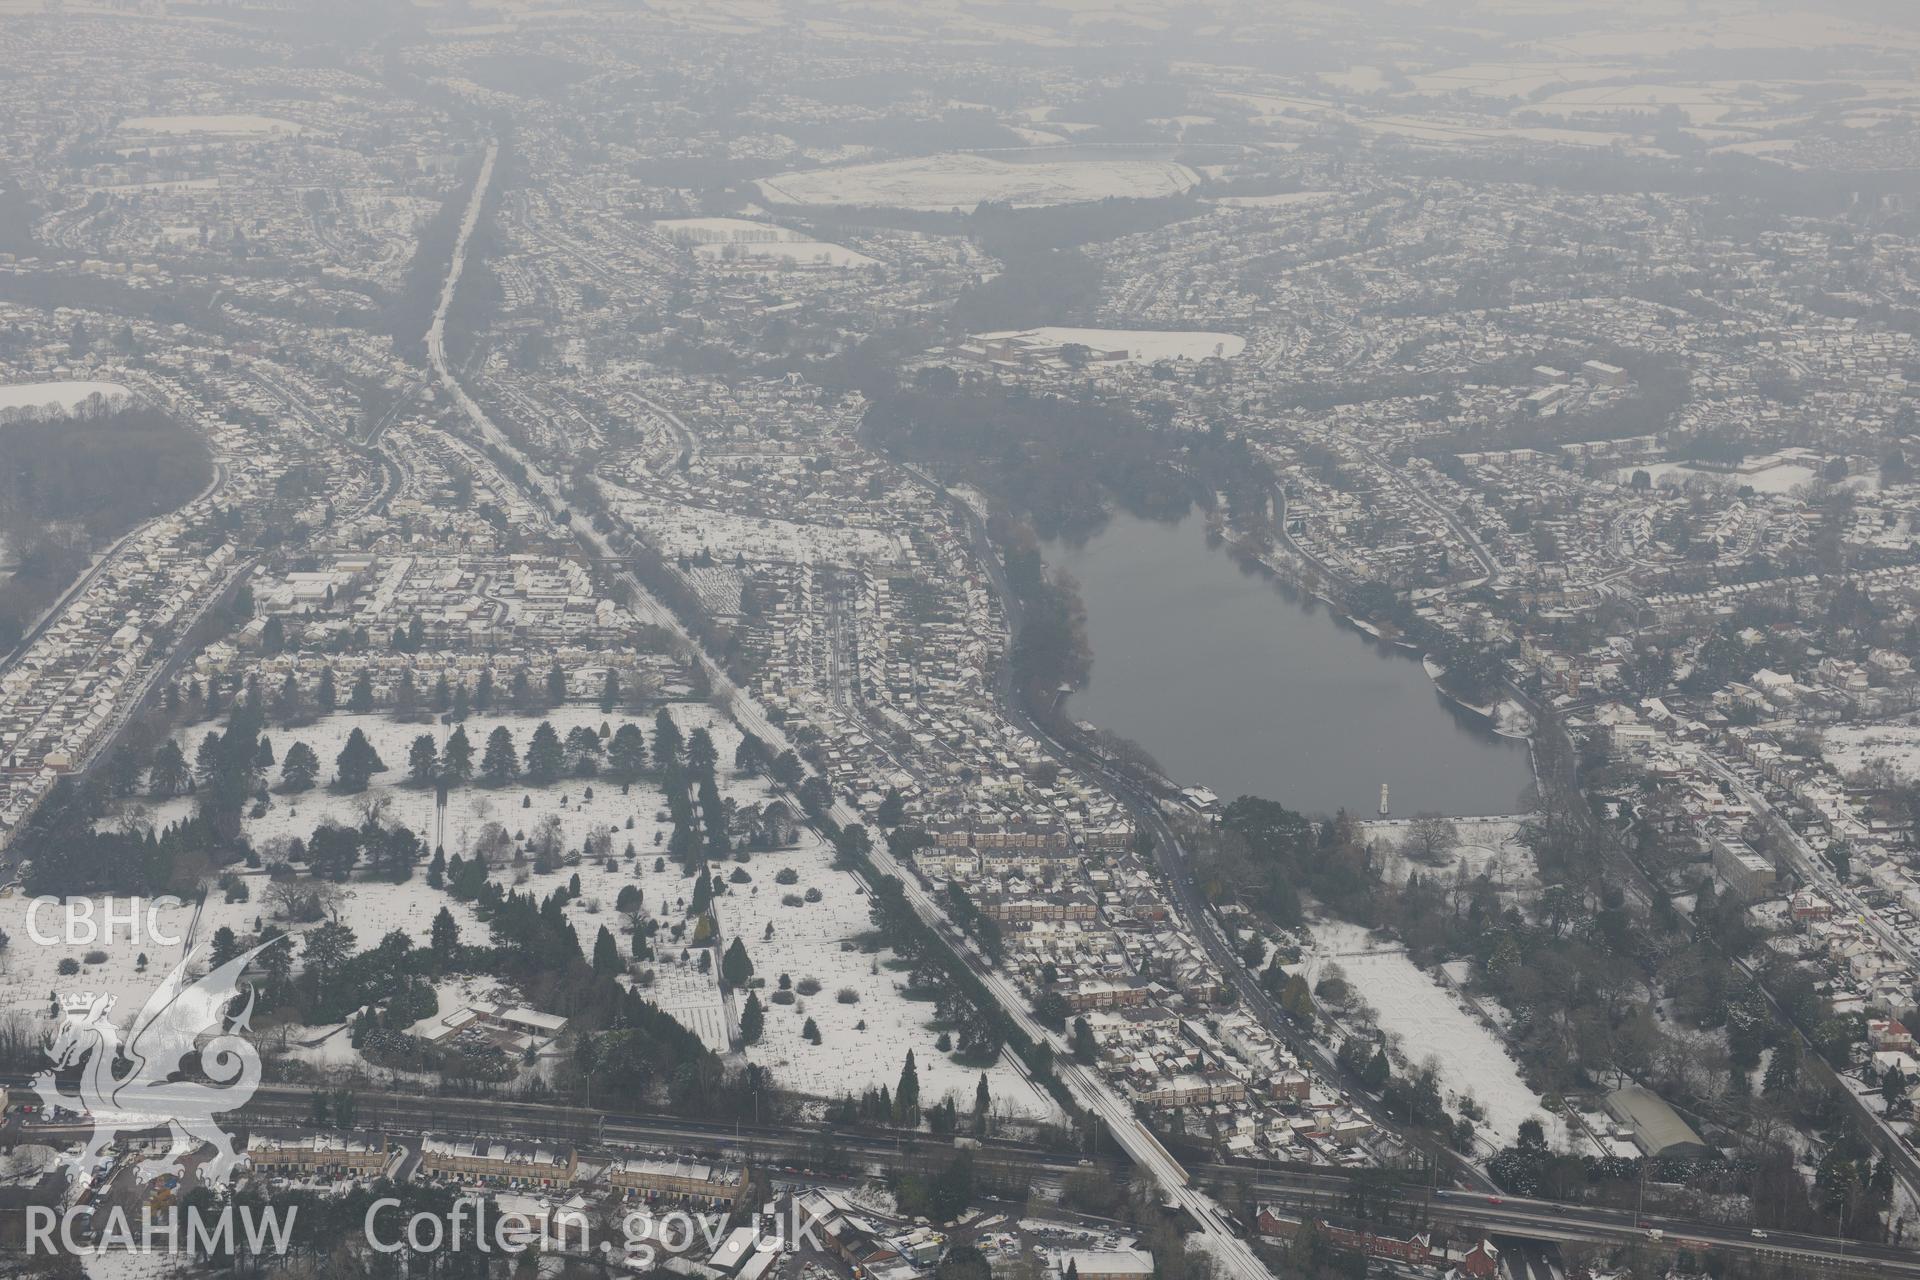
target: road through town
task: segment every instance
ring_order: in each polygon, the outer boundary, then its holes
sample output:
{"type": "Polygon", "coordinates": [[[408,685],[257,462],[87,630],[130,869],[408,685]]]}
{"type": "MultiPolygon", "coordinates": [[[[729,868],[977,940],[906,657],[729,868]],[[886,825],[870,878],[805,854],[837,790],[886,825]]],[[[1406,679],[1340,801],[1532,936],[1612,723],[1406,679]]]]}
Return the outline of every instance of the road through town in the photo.
{"type": "MultiPolygon", "coordinates": [[[[1208,1250],[1236,1276],[1259,1280],[1271,1275],[1247,1242],[1235,1234],[1212,1199],[1190,1186],[1187,1173],[1133,1114],[1130,1106],[1099,1074],[1073,1063],[1062,1042],[1033,1020],[1024,999],[1003,974],[986,966],[981,976],[1008,1016],[1030,1036],[1054,1045],[1061,1075],[1084,1106],[1100,1117],[1129,1156],[1158,1182],[1167,1196],[1191,1215],[1208,1250]]],[[[561,488],[497,427],[461,384],[445,353],[445,324],[459,285],[472,234],[482,212],[498,154],[498,142],[490,140],[466,211],[427,341],[429,360],[439,381],[481,437],[521,465],[532,496],[557,515],[566,510],[561,488]]],[[[671,631],[705,670],[716,702],[727,706],[741,728],[762,738],[776,753],[790,748],[787,738],[745,690],[741,690],[672,612],[651,596],[629,570],[618,570],[616,576],[629,593],[629,605],[637,617],[671,631]]],[[[937,932],[946,923],[944,913],[882,849],[872,856],[877,869],[899,878],[916,913],[937,932]]],[[[591,523],[570,512],[566,515],[577,538],[600,558],[619,560],[619,552],[591,523]]],[[[838,800],[833,815],[841,823],[859,822],[862,816],[838,800]]]]}

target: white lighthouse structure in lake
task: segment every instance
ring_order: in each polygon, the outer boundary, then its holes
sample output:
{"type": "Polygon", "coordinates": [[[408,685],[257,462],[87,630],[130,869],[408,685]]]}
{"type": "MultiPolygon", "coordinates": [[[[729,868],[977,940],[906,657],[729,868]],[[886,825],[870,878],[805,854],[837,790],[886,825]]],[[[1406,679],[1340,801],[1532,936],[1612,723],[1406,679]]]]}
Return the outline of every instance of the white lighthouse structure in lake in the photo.
{"type": "Polygon", "coordinates": [[[1384,780],[1381,784],[1378,811],[1379,815],[1383,817],[1388,816],[1390,812],[1389,797],[1389,786],[1384,780]]]}

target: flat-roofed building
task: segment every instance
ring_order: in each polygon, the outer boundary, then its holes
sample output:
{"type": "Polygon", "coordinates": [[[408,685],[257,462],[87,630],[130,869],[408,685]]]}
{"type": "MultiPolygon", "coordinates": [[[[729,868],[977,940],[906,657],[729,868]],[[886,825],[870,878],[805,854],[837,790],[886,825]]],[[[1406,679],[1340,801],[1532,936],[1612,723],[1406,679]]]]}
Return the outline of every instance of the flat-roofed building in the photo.
{"type": "Polygon", "coordinates": [[[1712,863],[1716,874],[1734,895],[1749,904],[1772,896],[1777,886],[1777,870],[1772,860],[1759,853],[1742,838],[1729,834],[1715,836],[1711,842],[1712,863]]]}
{"type": "Polygon", "coordinates": [[[1144,1250],[1130,1249],[1070,1251],[1055,1256],[1057,1274],[1065,1277],[1070,1271],[1081,1280],[1146,1280],[1155,1273],[1155,1264],[1151,1254],[1144,1250]]]}
{"type": "Polygon", "coordinates": [[[556,1037],[566,1029],[567,1019],[561,1016],[549,1014],[523,1006],[475,1005],[474,1010],[482,1022],[516,1033],[551,1038],[556,1037]]]}

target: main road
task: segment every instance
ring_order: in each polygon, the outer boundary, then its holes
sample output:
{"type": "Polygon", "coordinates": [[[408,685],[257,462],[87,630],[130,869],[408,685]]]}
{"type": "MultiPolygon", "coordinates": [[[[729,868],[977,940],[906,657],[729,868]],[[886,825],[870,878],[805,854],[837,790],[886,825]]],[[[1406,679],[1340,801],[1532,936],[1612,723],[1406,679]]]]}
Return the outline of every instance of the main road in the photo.
{"type": "MultiPolygon", "coordinates": [[[[1138,825],[1152,835],[1155,858],[1178,915],[1190,934],[1197,938],[1223,977],[1231,983],[1240,1001],[1267,1030],[1314,1064],[1326,1078],[1346,1085],[1352,1099],[1367,1097],[1362,1082],[1341,1068],[1324,1044],[1301,1032],[1243,962],[1215,922],[1210,906],[1198,890],[1187,850],[1147,786],[1109,764],[1104,758],[1069,736],[1059,735],[1035,721],[1022,705],[1007,664],[1002,664],[996,691],[1005,716],[1039,742],[1057,761],[1098,781],[1131,810],[1138,825]]],[[[944,496],[967,523],[974,553],[1002,604],[1010,629],[1018,631],[1021,606],[1005,578],[1004,571],[981,518],[971,506],[948,493],[935,478],[910,465],[906,470],[944,496]]],[[[1492,1191],[1493,1183],[1481,1169],[1448,1149],[1436,1150],[1469,1185],[1492,1191]]],[[[1391,1118],[1373,1111],[1363,1101],[1359,1106],[1379,1128],[1398,1131],[1391,1118]]]]}
{"type": "MultiPolygon", "coordinates": [[[[1237,1235],[1213,1200],[1191,1186],[1187,1173],[1133,1113],[1130,1104],[1100,1075],[1072,1061],[1067,1045],[1032,1019],[1024,998],[1002,972],[981,963],[981,978],[1010,1019],[1034,1040],[1053,1045],[1060,1076],[1084,1107],[1101,1119],[1123,1149],[1197,1225],[1206,1249],[1234,1274],[1247,1280],[1271,1280],[1271,1274],[1246,1240],[1237,1235]]],[[[524,468],[525,483],[539,502],[557,515],[568,508],[561,487],[497,427],[461,383],[445,352],[445,326],[495,168],[499,144],[490,139],[450,260],[449,270],[427,337],[429,360],[435,375],[478,434],[524,468]]],[[[726,703],[739,727],[755,734],[777,752],[791,745],[746,690],[740,688],[674,614],[650,595],[630,571],[619,570],[615,576],[629,591],[632,612],[674,634],[705,671],[716,699],[726,703]]],[[[947,917],[883,849],[871,854],[876,869],[899,879],[914,910],[940,937],[947,917]]],[[[600,559],[619,560],[617,549],[587,521],[567,511],[573,535],[600,559]]],[[[843,824],[859,821],[862,816],[838,800],[832,815],[843,824]]]]}
{"type": "MultiPolygon", "coordinates": [[[[1703,748],[1695,754],[1699,763],[1728,786],[1773,831],[1803,883],[1816,886],[1841,909],[1865,924],[1883,948],[1911,969],[1915,960],[1913,949],[1902,935],[1865,904],[1775,807],[1761,789],[1703,748]]],[[[1920,1158],[1882,1114],[1851,1088],[1845,1078],[1835,1072],[1832,1084],[1852,1101],[1856,1114],[1884,1155],[1888,1155],[1911,1193],[1920,1193],[1920,1158]]],[[[1739,968],[1760,987],[1780,1018],[1792,1026],[1791,1018],[1749,964],[1735,959],[1739,968]]]]}
{"type": "MultiPolygon", "coordinates": [[[[1024,997],[1009,978],[968,946],[972,966],[1011,1021],[1033,1040],[1052,1046],[1059,1076],[1084,1107],[1100,1118],[1135,1165],[1155,1180],[1169,1200],[1190,1214],[1207,1249],[1233,1274],[1251,1280],[1270,1280],[1271,1274],[1246,1240],[1236,1234],[1223,1212],[1132,1112],[1130,1104],[1098,1073],[1074,1061],[1070,1046],[1031,1017],[1024,997]]],[[[1020,712],[1007,674],[1003,673],[1002,697],[1008,716],[1057,755],[1098,778],[1136,811],[1156,836],[1156,853],[1183,919],[1259,1018],[1294,1043],[1297,1039],[1281,1011],[1247,971],[1212,921],[1197,893],[1183,848],[1152,797],[1086,750],[1061,742],[1020,712]]],[[[438,379],[480,437],[521,466],[530,496],[556,514],[568,509],[562,488],[491,421],[462,384],[445,356],[445,325],[497,160],[497,142],[489,141],[427,340],[430,363],[438,379]]],[[[1545,1239],[1647,1240],[1646,1230],[1628,1214],[1468,1193],[1421,1193],[1416,1196],[1434,1209],[1497,1231],[1542,1232],[1545,1239]]],[[[792,744],[746,690],[740,688],[669,609],[659,603],[628,570],[614,575],[630,594],[633,613],[673,633],[704,670],[717,699],[726,703],[738,724],[780,752],[792,744]]],[[[1763,1241],[1725,1229],[1675,1222],[1673,1229],[1715,1246],[1766,1253],[1799,1252],[1803,1260],[1834,1261],[1836,1244],[1821,1237],[1783,1236],[1763,1241]]],[[[942,938],[951,937],[949,920],[914,878],[878,846],[869,855],[877,871],[898,878],[915,913],[942,938]]],[[[620,560],[618,550],[586,520],[568,512],[570,530],[592,555],[605,560],[620,560]]],[[[1920,1260],[1899,1250],[1872,1250],[1875,1268],[1920,1277],[1920,1260]]],[[[1255,1189],[1281,1193],[1319,1175],[1261,1173],[1255,1176],[1255,1189]]],[[[1014,619],[1015,604],[989,545],[981,558],[1014,619]]],[[[1333,1079],[1343,1078],[1324,1048],[1308,1040],[1306,1050],[1333,1079]]],[[[842,824],[860,821],[863,816],[836,799],[832,816],[842,824]]],[[[1459,1160],[1458,1170],[1483,1187],[1491,1185],[1474,1166],[1459,1160]]],[[[1231,1177],[1246,1172],[1242,1166],[1208,1166],[1204,1172],[1231,1177]]],[[[968,507],[977,540],[986,536],[968,507]]],[[[1836,1254],[1843,1258],[1850,1245],[1840,1242],[1836,1254]]],[[[1852,1245],[1857,1259],[1870,1250],[1852,1245]]]]}

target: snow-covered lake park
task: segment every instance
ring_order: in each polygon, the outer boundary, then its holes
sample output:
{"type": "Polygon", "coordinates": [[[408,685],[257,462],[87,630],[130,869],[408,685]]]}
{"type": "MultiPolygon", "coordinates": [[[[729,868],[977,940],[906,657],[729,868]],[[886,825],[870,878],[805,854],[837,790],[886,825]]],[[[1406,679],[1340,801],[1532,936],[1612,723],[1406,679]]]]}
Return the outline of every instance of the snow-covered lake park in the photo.
{"type": "Polygon", "coordinates": [[[1315,945],[1308,958],[1306,979],[1311,987],[1336,964],[1360,1001],[1376,1010],[1378,1027],[1398,1044],[1397,1072],[1432,1061],[1443,1095],[1451,1108],[1468,1095],[1478,1103],[1484,1118],[1478,1127],[1482,1136],[1496,1148],[1513,1144],[1522,1121],[1539,1119],[1550,1143],[1560,1147],[1569,1135],[1563,1120],[1544,1111],[1540,1097],[1521,1078],[1518,1067],[1496,1035],[1463,1006],[1459,997],[1422,971],[1393,943],[1375,938],[1363,926],[1320,921],[1309,926],[1315,945]]]}
{"type": "Polygon", "coordinates": [[[1459,875],[1470,881],[1485,875],[1496,890],[1504,893],[1536,890],[1540,887],[1536,859],[1519,838],[1524,819],[1517,817],[1452,819],[1446,823],[1457,843],[1430,861],[1409,845],[1416,819],[1390,819],[1357,823],[1362,838],[1378,848],[1380,877],[1395,884],[1403,884],[1416,872],[1426,881],[1450,883],[1459,875]]]}

